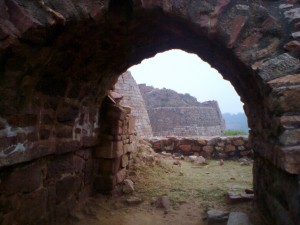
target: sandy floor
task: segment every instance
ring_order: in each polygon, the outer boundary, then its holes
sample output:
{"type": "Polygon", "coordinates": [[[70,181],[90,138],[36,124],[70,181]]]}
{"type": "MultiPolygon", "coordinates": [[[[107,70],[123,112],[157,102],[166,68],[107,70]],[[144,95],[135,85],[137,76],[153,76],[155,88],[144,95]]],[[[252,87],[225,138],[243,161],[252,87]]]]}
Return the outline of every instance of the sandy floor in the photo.
{"type": "Polygon", "coordinates": [[[205,219],[207,210],[212,208],[227,211],[242,211],[247,213],[254,225],[262,225],[262,224],[253,202],[241,203],[232,205],[228,203],[226,192],[233,191],[243,192],[245,188],[252,189],[252,165],[246,166],[241,166],[239,161],[226,161],[224,165],[220,166],[218,161],[209,161],[208,165],[200,166],[194,166],[191,162],[185,161],[181,161],[181,166],[173,166],[174,159],[159,158],[154,164],[139,160],[128,175],[135,183],[135,193],[128,195],[123,195],[113,198],[100,195],[91,199],[82,209],[74,212],[70,224],[99,225],[204,225],[208,224],[205,219]],[[165,195],[170,199],[171,204],[170,209],[166,214],[163,209],[156,208],[152,204],[153,198],[165,195]],[[130,206],[126,203],[126,199],[131,196],[135,196],[143,199],[143,203],[135,206],[130,206]]]}

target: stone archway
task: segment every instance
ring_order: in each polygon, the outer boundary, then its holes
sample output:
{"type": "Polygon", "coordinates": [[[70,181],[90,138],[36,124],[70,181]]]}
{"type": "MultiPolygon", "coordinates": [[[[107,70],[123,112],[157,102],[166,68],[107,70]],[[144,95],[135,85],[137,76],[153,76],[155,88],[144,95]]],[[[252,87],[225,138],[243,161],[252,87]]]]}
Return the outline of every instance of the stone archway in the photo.
{"type": "MultiPolygon", "coordinates": [[[[91,187],[90,183],[81,182],[75,175],[82,173],[92,176],[92,172],[84,172],[85,165],[91,157],[84,154],[97,144],[98,110],[107,91],[118,76],[128,68],[146,58],[168,49],[177,48],[197,54],[220,72],[224,78],[230,81],[245,104],[245,111],[249,120],[251,144],[256,154],[254,169],[254,186],[260,207],[264,210],[264,214],[274,224],[297,224],[300,219],[299,178],[300,169],[299,132],[299,67],[299,1],[260,1],[226,0],[204,1],[91,1],[76,1],[44,2],[5,0],[0,3],[0,117],[0,131],[1,139],[0,164],[4,182],[0,185],[2,204],[12,200],[8,196],[31,192],[29,199],[51,198],[51,191],[43,186],[48,181],[52,184],[55,194],[59,193],[55,203],[43,207],[41,220],[47,218],[48,212],[57,210],[58,206],[67,209],[73,200],[74,193],[89,193],[81,187],[91,187]],[[63,165],[61,170],[72,175],[66,180],[57,180],[55,169],[52,180],[47,181],[53,157],[58,165],[65,164],[57,162],[70,153],[75,154],[70,161],[72,165],[66,169],[63,165]],[[10,186],[14,181],[28,173],[37,175],[31,185],[11,191],[10,186]],[[65,191],[65,183],[72,184],[72,191],[65,191]],[[61,196],[68,196],[67,202],[61,203],[61,196]],[[32,166],[36,160],[40,163],[38,167],[32,166]],[[35,193],[41,186],[43,191],[35,193]]],[[[6,219],[18,211],[11,208],[6,210],[1,216],[6,219]]],[[[28,201],[25,196],[18,209],[22,213],[28,201]]],[[[30,221],[25,214],[22,221],[30,221]]]]}

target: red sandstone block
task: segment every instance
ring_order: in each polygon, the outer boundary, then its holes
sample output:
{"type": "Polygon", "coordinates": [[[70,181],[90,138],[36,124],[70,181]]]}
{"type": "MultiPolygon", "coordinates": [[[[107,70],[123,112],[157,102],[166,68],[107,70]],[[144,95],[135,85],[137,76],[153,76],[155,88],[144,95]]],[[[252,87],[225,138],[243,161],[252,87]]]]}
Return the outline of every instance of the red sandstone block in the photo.
{"type": "Polygon", "coordinates": [[[31,192],[37,189],[42,186],[43,182],[43,175],[45,172],[45,164],[40,163],[37,163],[33,164],[21,167],[21,166],[18,167],[9,174],[6,176],[2,176],[1,179],[0,188],[0,192],[4,194],[5,193],[9,195],[16,193],[26,193],[31,192]]]}
{"type": "Polygon", "coordinates": [[[240,151],[240,155],[243,156],[250,156],[252,153],[252,151],[240,151]]]}
{"type": "Polygon", "coordinates": [[[61,154],[69,152],[73,152],[79,150],[80,148],[80,143],[77,141],[65,141],[63,142],[57,143],[56,148],[56,154],[61,154]]]}
{"type": "Polygon", "coordinates": [[[108,108],[107,109],[105,113],[105,119],[112,120],[112,121],[115,120],[123,120],[125,119],[127,115],[126,110],[125,110],[120,107],[115,105],[112,105],[108,108]]]}
{"type": "Polygon", "coordinates": [[[39,224],[39,222],[43,219],[44,219],[48,212],[47,211],[48,190],[44,188],[43,188],[25,195],[20,195],[18,201],[19,202],[15,205],[14,212],[15,217],[14,218],[14,222],[9,224],[24,224],[24,221],[26,221],[26,224],[39,224]]]}
{"type": "Polygon", "coordinates": [[[79,157],[75,155],[73,157],[74,170],[76,173],[80,173],[84,171],[83,170],[85,165],[85,160],[80,157],[79,157]]]}
{"type": "Polygon", "coordinates": [[[135,133],[136,132],[135,128],[136,122],[136,118],[132,116],[129,117],[128,126],[128,133],[131,134],[135,133]]]}
{"type": "Polygon", "coordinates": [[[180,150],[187,152],[191,151],[192,148],[191,145],[185,144],[183,144],[179,146],[180,150]]]}
{"type": "Polygon", "coordinates": [[[153,143],[152,142],[152,146],[155,150],[160,149],[161,149],[161,141],[157,141],[153,143]]]}
{"type": "Polygon", "coordinates": [[[74,169],[74,161],[73,154],[66,154],[64,155],[58,156],[56,157],[48,163],[47,175],[46,176],[47,181],[52,182],[51,180],[55,180],[59,178],[64,174],[71,173],[73,173],[74,169]]]}
{"type": "Polygon", "coordinates": [[[236,150],[236,149],[234,145],[229,144],[225,146],[225,152],[231,152],[236,150]]]}
{"type": "Polygon", "coordinates": [[[118,172],[116,175],[116,180],[117,184],[118,184],[124,181],[124,180],[126,176],[126,168],[124,168],[119,171],[118,172]]]}
{"type": "Polygon", "coordinates": [[[201,146],[193,145],[192,147],[192,151],[201,151],[201,146]]]}
{"type": "Polygon", "coordinates": [[[9,117],[8,118],[8,124],[13,127],[21,127],[32,126],[36,124],[37,122],[37,115],[33,114],[25,114],[21,115],[13,115],[9,117]]]}
{"type": "Polygon", "coordinates": [[[97,145],[99,140],[98,139],[97,137],[93,136],[83,136],[81,139],[81,146],[85,148],[89,147],[93,147],[97,145]]]}
{"type": "Polygon", "coordinates": [[[133,143],[129,144],[124,145],[124,154],[126,154],[128,152],[134,152],[136,149],[136,145],[133,143]]]}
{"type": "Polygon", "coordinates": [[[207,141],[203,139],[199,139],[198,142],[199,144],[203,146],[206,145],[207,141]]]}
{"type": "Polygon", "coordinates": [[[129,158],[128,154],[124,154],[122,157],[121,164],[122,168],[123,168],[127,167],[129,160],[129,158]]]}
{"type": "Polygon", "coordinates": [[[100,143],[100,146],[97,147],[94,152],[95,156],[95,157],[100,158],[117,158],[123,155],[124,150],[124,146],[121,140],[116,142],[108,142],[100,143]]]}
{"type": "Polygon", "coordinates": [[[237,146],[241,146],[245,144],[243,139],[238,138],[240,139],[235,139],[233,140],[233,144],[237,146]]]}
{"type": "Polygon", "coordinates": [[[208,145],[203,147],[203,151],[209,153],[209,154],[213,152],[214,148],[212,147],[214,146],[208,145]]]}

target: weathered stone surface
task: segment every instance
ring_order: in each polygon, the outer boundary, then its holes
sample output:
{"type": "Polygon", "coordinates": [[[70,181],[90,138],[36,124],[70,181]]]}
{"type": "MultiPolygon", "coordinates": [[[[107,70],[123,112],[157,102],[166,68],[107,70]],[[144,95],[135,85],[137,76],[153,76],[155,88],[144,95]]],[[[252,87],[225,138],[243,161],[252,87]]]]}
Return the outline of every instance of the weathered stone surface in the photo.
{"type": "Polygon", "coordinates": [[[60,180],[56,185],[56,203],[59,203],[66,200],[74,194],[79,190],[81,186],[81,182],[79,178],[77,177],[72,176],[68,176],[60,180]]]}
{"type": "MultiPolygon", "coordinates": [[[[267,81],[299,73],[299,52],[284,53],[285,41],[299,40],[299,1],[239,1],[235,0],[195,1],[132,1],[132,6],[126,1],[114,1],[114,7],[109,7],[101,1],[51,1],[0,1],[0,115],[6,121],[11,118],[16,130],[32,129],[30,133],[12,134],[8,123],[1,130],[1,138],[6,138],[0,152],[1,175],[19,169],[26,165],[44,161],[46,166],[51,158],[61,157],[58,154],[77,151],[82,148],[82,136],[95,136],[112,124],[116,135],[125,135],[128,131],[128,117],[118,118],[121,122],[102,118],[102,104],[107,93],[122,72],[145,59],[167,50],[177,48],[196,54],[216,68],[235,88],[243,101],[251,130],[250,139],[255,154],[254,179],[255,193],[260,197],[258,203],[271,224],[278,225],[286,224],[291,225],[298,224],[299,206],[299,154],[294,140],[284,137],[283,142],[292,146],[282,146],[280,135],[287,130],[296,138],[299,127],[296,121],[291,121],[281,124],[280,116],[297,116],[299,112],[299,84],[289,85],[295,81],[290,81],[272,86],[267,81]],[[58,122],[74,128],[74,137],[68,139],[55,137],[58,122]],[[232,33],[232,23],[237,16],[249,17],[242,30],[232,33]],[[39,135],[40,129],[51,130],[51,135],[42,140],[39,135]],[[78,115],[70,111],[64,115],[63,110],[73,107],[78,109],[78,115]],[[234,40],[238,33],[233,49],[227,46],[230,39],[234,40]],[[33,115],[37,118],[30,122],[23,115],[33,115]],[[119,10],[124,3],[127,7],[125,11],[119,10]],[[281,4],[292,4],[287,7],[281,4]]],[[[67,215],[68,211],[76,201],[77,193],[71,194],[68,199],[55,206],[55,188],[58,180],[54,179],[51,187],[42,187],[29,193],[16,193],[22,197],[28,194],[41,201],[42,197],[34,196],[35,192],[47,188],[49,207],[47,218],[53,218],[50,212],[57,217],[67,215]]],[[[21,218],[18,210],[8,212],[3,224],[47,224],[39,218],[22,217],[22,221],[6,220],[9,218],[21,218]]],[[[112,188],[116,183],[116,177],[108,175],[95,185],[112,188]]],[[[247,151],[236,151],[229,154],[243,154],[247,151]]],[[[43,214],[43,210],[37,212],[33,210],[35,215],[43,214]]],[[[63,222],[53,221],[54,224],[68,224],[63,222]]],[[[73,176],[85,177],[74,172],[73,176]]],[[[202,150],[199,154],[210,155],[202,150]]],[[[211,153],[216,153],[215,147],[211,153]]],[[[23,204],[20,209],[27,206],[23,204]]]]}
{"type": "Polygon", "coordinates": [[[129,71],[127,71],[120,76],[117,83],[116,82],[115,88],[116,92],[119,92],[124,96],[120,103],[120,104],[125,105],[127,105],[131,107],[131,112],[127,112],[129,115],[130,113],[137,118],[136,123],[135,129],[136,129],[138,135],[142,137],[151,137],[153,136],[149,118],[148,115],[143,98],[142,97],[138,86],[134,79],[129,71]]]}
{"type": "Polygon", "coordinates": [[[226,221],[227,223],[229,213],[227,212],[222,211],[213,209],[211,209],[207,211],[207,223],[211,225],[219,225],[226,224],[226,221]]]}
{"type": "Polygon", "coordinates": [[[245,225],[251,225],[249,218],[246,213],[240,212],[232,212],[229,214],[229,218],[227,224],[228,225],[238,225],[242,224],[245,225]]]}
{"type": "Polygon", "coordinates": [[[43,182],[43,175],[45,168],[41,163],[34,163],[36,164],[32,164],[22,167],[18,168],[12,173],[1,179],[0,190],[2,190],[1,192],[9,195],[17,193],[26,193],[31,192],[37,189],[42,186],[43,182]]]}
{"type": "Polygon", "coordinates": [[[281,55],[271,59],[267,62],[263,63],[259,69],[259,75],[266,81],[268,81],[286,75],[295,71],[300,68],[300,61],[287,53],[285,53],[281,55]]]}
{"type": "Polygon", "coordinates": [[[209,101],[201,103],[197,101],[197,99],[187,94],[179,94],[172,90],[168,89],[160,89],[140,83],[139,87],[146,105],[154,136],[199,136],[220,135],[225,128],[224,118],[223,120],[217,101],[209,101]]]}
{"type": "Polygon", "coordinates": [[[134,188],[134,183],[129,179],[125,179],[123,182],[122,191],[126,194],[132,193],[135,189],[134,188]]]}
{"type": "Polygon", "coordinates": [[[291,41],[284,45],[284,48],[289,51],[300,51],[300,42],[295,40],[293,41],[291,41]]]}

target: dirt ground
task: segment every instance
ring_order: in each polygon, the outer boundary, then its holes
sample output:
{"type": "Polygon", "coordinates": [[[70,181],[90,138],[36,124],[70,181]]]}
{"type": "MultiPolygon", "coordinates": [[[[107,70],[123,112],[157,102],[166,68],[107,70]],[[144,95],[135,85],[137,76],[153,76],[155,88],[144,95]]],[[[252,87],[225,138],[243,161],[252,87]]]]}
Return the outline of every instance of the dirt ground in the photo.
{"type": "Polygon", "coordinates": [[[94,198],[90,199],[82,209],[73,212],[72,220],[72,224],[97,225],[203,225],[207,225],[206,214],[207,210],[212,209],[216,209],[230,212],[233,211],[239,211],[247,213],[253,225],[263,225],[256,208],[254,202],[247,202],[235,204],[229,204],[227,195],[227,191],[242,192],[246,189],[252,189],[252,164],[243,167],[239,161],[227,161],[221,166],[218,161],[207,161],[207,165],[203,165],[197,166],[187,160],[180,160],[180,165],[172,165],[176,161],[170,157],[160,157],[162,156],[149,157],[143,153],[138,155],[138,159],[128,173],[128,177],[135,183],[135,191],[131,194],[122,194],[115,197],[111,197],[99,195],[94,198]],[[170,207],[168,211],[153,206],[153,202],[160,196],[166,196],[170,201],[170,207]],[[126,199],[133,196],[142,199],[143,203],[132,206],[127,204],[126,199]]]}

